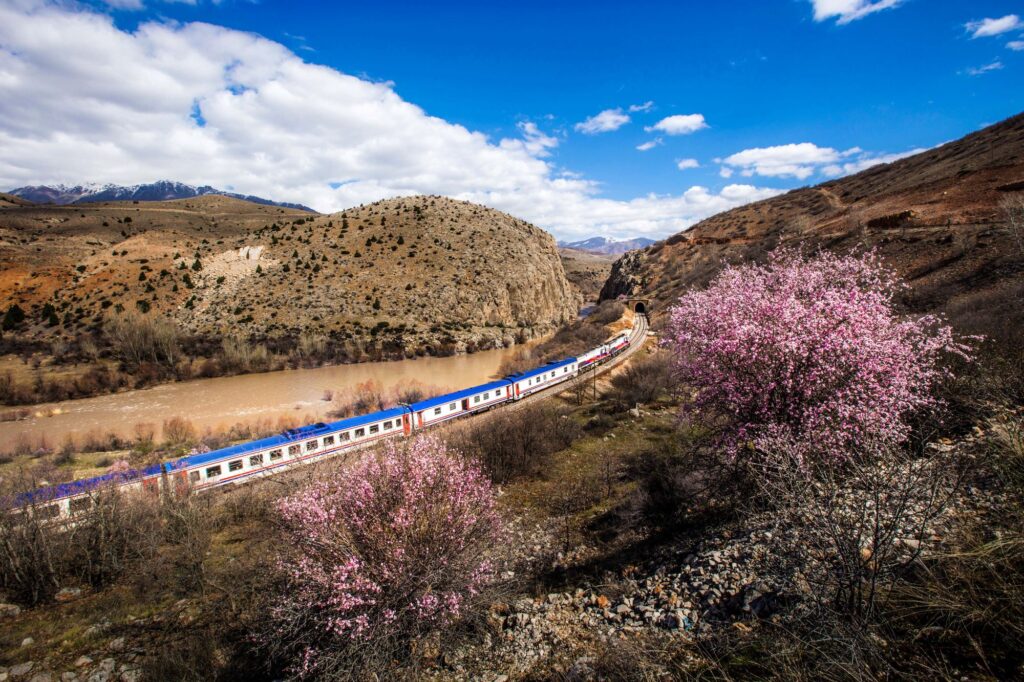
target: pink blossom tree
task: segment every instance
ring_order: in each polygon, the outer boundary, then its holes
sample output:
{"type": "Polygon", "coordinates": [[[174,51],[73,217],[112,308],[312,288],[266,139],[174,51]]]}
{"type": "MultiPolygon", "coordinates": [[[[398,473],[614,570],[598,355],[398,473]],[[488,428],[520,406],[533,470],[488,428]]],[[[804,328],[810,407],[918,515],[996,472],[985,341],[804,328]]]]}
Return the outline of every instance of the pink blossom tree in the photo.
{"type": "Polygon", "coordinates": [[[380,452],[367,454],[362,461],[277,503],[288,546],[280,563],[284,583],[272,612],[276,630],[269,636],[297,662],[292,672],[299,677],[337,677],[375,656],[389,661],[416,639],[459,618],[470,608],[480,591],[492,578],[492,566],[485,554],[496,542],[502,529],[491,484],[476,465],[450,450],[439,438],[426,436],[405,445],[388,442],[380,452]]]}
{"type": "Polygon", "coordinates": [[[722,425],[721,438],[729,454],[784,449],[801,461],[818,456],[841,462],[855,455],[869,437],[897,443],[909,437],[908,415],[938,405],[931,388],[948,373],[941,362],[945,354],[969,355],[968,347],[954,340],[951,329],[934,316],[905,317],[897,314],[894,298],[905,286],[872,253],[843,257],[823,252],[810,257],[787,249],[771,254],[766,265],[727,266],[705,290],[688,292],[670,309],[664,342],[674,352],[674,370],[680,386],[693,394],[683,411],[722,425]]]}

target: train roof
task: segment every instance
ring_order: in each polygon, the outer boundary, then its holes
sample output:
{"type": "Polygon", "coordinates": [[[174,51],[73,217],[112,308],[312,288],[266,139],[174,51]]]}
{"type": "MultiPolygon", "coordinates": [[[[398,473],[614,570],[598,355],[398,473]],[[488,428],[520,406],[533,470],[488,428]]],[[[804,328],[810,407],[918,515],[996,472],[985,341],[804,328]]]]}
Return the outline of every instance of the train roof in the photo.
{"type": "Polygon", "coordinates": [[[37,502],[48,502],[71,497],[88,492],[109,483],[125,483],[160,474],[162,466],[158,464],[140,469],[132,469],[121,472],[113,472],[97,476],[41,488],[30,492],[18,494],[14,499],[15,506],[21,506],[37,502]]]}
{"type": "Polygon", "coordinates": [[[502,387],[508,386],[510,382],[506,379],[502,379],[495,381],[427,399],[411,404],[411,408],[415,412],[430,408],[467,397],[475,395],[479,393],[502,387]]]}
{"type": "Polygon", "coordinates": [[[542,374],[553,369],[557,369],[577,361],[577,357],[570,357],[561,360],[553,361],[543,366],[515,374],[509,375],[506,379],[513,381],[518,381],[542,374]]]}
{"type": "Polygon", "coordinates": [[[323,422],[287,430],[279,434],[261,439],[184,457],[166,464],[168,471],[196,466],[302,440],[324,434],[352,428],[401,415],[407,412],[406,407],[397,407],[328,423],[323,422]]]}

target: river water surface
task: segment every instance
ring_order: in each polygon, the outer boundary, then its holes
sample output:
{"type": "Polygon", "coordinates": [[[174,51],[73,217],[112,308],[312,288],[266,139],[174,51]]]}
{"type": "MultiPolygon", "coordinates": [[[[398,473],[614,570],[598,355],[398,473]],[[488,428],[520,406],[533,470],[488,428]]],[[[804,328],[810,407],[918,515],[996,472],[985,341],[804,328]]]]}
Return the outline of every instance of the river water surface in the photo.
{"type": "Polygon", "coordinates": [[[353,364],[194,380],[90,398],[32,406],[32,418],[15,422],[0,422],[0,453],[7,450],[17,441],[24,438],[35,444],[45,437],[49,446],[57,446],[68,433],[79,437],[91,431],[113,432],[130,437],[137,422],[154,424],[159,438],[161,422],[175,416],[187,418],[198,428],[225,428],[237,423],[290,416],[303,422],[308,416],[314,421],[326,418],[333,405],[324,399],[326,392],[342,393],[365,381],[374,380],[386,389],[410,381],[455,390],[481,383],[496,377],[502,362],[526,346],[521,345],[508,348],[440,358],[428,357],[400,361],[353,364]]]}

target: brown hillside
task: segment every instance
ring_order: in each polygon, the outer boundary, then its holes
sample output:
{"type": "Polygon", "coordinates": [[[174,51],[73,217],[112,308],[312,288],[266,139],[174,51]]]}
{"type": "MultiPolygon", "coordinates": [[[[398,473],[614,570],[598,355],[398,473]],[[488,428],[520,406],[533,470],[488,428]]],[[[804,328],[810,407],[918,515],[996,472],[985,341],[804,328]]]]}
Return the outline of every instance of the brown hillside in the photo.
{"type": "Polygon", "coordinates": [[[932,150],[850,176],[721,213],[648,248],[627,254],[617,261],[601,295],[605,299],[624,294],[644,294],[654,298],[657,311],[673,301],[686,289],[707,283],[724,263],[760,258],[781,244],[846,251],[857,248],[876,248],[913,286],[907,304],[914,310],[990,309],[997,314],[1010,290],[1019,287],[1024,269],[1024,255],[1006,227],[1002,202],[1024,191],[1024,115],[1020,115],[932,150]]]}
{"type": "Polygon", "coordinates": [[[485,207],[439,197],[417,197],[388,200],[331,215],[317,215],[217,196],[161,202],[87,204],[71,206],[16,206],[0,208],[0,306],[20,305],[28,319],[15,333],[28,340],[72,339],[101,329],[105,318],[127,309],[172,318],[186,333],[218,345],[225,335],[272,341],[271,347],[286,347],[302,336],[319,336],[335,344],[359,346],[356,355],[373,346],[391,355],[491,347],[535,336],[575,317],[580,297],[567,281],[552,237],[535,226],[485,207]],[[45,304],[54,305],[59,325],[42,319],[45,304]]]}
{"type": "Polygon", "coordinates": [[[615,255],[599,254],[563,247],[559,247],[559,254],[568,279],[581,293],[585,301],[596,301],[603,285],[610,273],[612,264],[616,259],[615,255]]]}

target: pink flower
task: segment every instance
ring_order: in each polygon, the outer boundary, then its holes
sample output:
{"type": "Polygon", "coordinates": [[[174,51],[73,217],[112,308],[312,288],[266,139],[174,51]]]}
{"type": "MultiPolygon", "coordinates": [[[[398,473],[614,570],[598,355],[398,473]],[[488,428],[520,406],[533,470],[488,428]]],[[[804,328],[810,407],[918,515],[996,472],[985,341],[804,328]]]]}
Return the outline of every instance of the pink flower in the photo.
{"type": "Polygon", "coordinates": [[[931,388],[948,374],[939,362],[949,353],[969,357],[969,347],[954,341],[951,329],[934,316],[903,317],[895,313],[894,296],[905,288],[873,253],[845,258],[822,252],[809,259],[798,252],[783,250],[771,254],[768,264],[726,267],[706,290],[687,293],[671,308],[664,343],[674,351],[676,376],[681,384],[695,391],[695,398],[684,410],[701,417],[726,416],[730,419],[721,441],[733,457],[751,443],[762,452],[784,444],[808,457],[850,458],[869,436],[900,442],[909,435],[908,415],[938,405],[931,388]]]}

